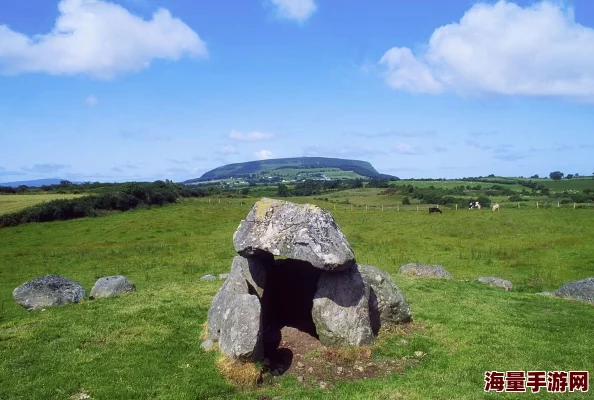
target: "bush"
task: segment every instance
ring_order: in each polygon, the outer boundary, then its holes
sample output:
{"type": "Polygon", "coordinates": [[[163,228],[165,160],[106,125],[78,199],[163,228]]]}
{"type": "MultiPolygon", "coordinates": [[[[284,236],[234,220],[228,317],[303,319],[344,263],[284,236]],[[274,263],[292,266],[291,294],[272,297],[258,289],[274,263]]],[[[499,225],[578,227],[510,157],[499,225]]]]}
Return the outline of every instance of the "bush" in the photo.
{"type": "Polygon", "coordinates": [[[409,197],[407,196],[405,196],[402,201],[402,204],[405,205],[409,205],[411,204],[410,201],[409,197]]]}

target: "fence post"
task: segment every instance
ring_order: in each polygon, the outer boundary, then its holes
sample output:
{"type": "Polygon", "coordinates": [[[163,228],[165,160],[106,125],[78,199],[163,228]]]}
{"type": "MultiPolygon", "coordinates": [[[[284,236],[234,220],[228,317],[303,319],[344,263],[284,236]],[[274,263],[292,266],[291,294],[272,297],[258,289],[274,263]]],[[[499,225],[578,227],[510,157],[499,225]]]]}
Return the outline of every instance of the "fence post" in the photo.
{"type": "Polygon", "coordinates": [[[334,210],[336,210],[336,204],[334,204],[334,210]]]}
{"type": "Polygon", "coordinates": [[[560,206],[560,202],[558,202],[558,209],[560,206]]]}
{"type": "Polygon", "coordinates": [[[520,208],[520,203],[518,203],[518,208],[520,208]]]}
{"type": "Polygon", "coordinates": [[[419,206],[417,204],[417,211],[419,211],[419,206]]]}
{"type": "Polygon", "coordinates": [[[458,209],[458,205],[456,203],[455,205],[455,209],[457,210],[458,209]]]}
{"type": "Polygon", "coordinates": [[[537,200],[536,204],[536,208],[539,208],[539,203],[537,200]]]}
{"type": "Polygon", "coordinates": [[[399,212],[400,211],[399,206],[398,204],[397,206],[397,211],[399,212]]]}
{"type": "Polygon", "coordinates": [[[366,204],[366,212],[368,210],[368,206],[366,204]]]}
{"type": "Polygon", "coordinates": [[[574,210],[576,207],[576,203],[574,201],[574,208],[573,206],[574,210]]]}

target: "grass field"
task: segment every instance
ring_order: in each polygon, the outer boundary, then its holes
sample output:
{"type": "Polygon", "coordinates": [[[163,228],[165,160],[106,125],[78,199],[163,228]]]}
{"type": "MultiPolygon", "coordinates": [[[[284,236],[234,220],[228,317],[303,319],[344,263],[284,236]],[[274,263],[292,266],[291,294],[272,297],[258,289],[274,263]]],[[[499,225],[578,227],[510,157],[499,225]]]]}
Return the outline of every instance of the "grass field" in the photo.
{"type": "Polygon", "coordinates": [[[14,212],[33,205],[52,200],[73,198],[82,196],[83,195],[69,194],[12,194],[8,195],[0,195],[0,214],[14,212]]]}
{"type": "MultiPolygon", "coordinates": [[[[594,209],[505,209],[498,213],[487,211],[446,211],[441,215],[412,212],[389,212],[341,209],[321,201],[334,215],[349,240],[360,263],[375,265],[391,273],[409,301],[416,326],[412,333],[382,334],[373,349],[373,357],[399,359],[423,350],[426,356],[402,375],[340,383],[325,390],[303,387],[295,378],[284,376],[258,389],[241,390],[226,382],[215,367],[216,354],[200,351],[200,335],[210,303],[222,281],[204,282],[198,279],[205,274],[228,272],[234,252],[231,236],[252,205],[191,199],[171,206],[111,214],[100,218],[33,224],[0,230],[0,399],[72,399],[89,397],[97,399],[256,399],[265,397],[283,399],[398,399],[559,398],[551,393],[526,394],[483,393],[485,370],[589,370],[594,374],[594,306],[584,303],[538,296],[535,292],[555,289],[565,282],[594,275],[594,209]],[[80,282],[89,290],[100,275],[124,274],[137,285],[137,293],[28,313],[13,301],[11,291],[23,282],[45,274],[59,274],[80,282]],[[400,265],[414,261],[441,264],[456,277],[454,281],[425,280],[397,276],[400,265]],[[478,275],[496,275],[513,281],[515,291],[505,292],[472,282],[478,275]]],[[[592,398],[592,387],[589,393],[567,393],[561,396],[579,399],[592,398]]],[[[299,197],[298,202],[312,201],[299,197]]]]}

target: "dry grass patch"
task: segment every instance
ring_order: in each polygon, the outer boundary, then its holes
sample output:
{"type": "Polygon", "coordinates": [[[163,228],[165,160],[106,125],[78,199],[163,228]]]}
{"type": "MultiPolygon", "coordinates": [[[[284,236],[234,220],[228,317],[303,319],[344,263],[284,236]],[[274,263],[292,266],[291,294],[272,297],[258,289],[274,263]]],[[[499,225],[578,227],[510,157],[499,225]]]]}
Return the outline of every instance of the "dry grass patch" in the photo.
{"type": "Polygon", "coordinates": [[[225,379],[232,383],[236,386],[243,389],[255,388],[261,380],[261,371],[252,363],[248,363],[234,362],[225,356],[221,355],[216,359],[216,365],[220,372],[224,375],[225,379]]]}

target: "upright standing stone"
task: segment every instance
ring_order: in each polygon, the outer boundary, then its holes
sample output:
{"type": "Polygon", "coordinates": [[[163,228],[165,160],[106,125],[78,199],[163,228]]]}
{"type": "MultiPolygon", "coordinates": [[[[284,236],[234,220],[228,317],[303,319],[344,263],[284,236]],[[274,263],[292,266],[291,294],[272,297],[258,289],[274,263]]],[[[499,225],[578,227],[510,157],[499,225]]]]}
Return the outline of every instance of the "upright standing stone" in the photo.
{"type": "Polygon", "coordinates": [[[324,345],[332,346],[355,345],[353,346],[372,344],[374,337],[371,327],[369,307],[369,286],[364,283],[356,267],[352,267],[348,270],[337,272],[323,272],[318,281],[318,288],[313,300],[312,317],[320,340],[324,345]]]}

